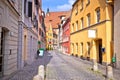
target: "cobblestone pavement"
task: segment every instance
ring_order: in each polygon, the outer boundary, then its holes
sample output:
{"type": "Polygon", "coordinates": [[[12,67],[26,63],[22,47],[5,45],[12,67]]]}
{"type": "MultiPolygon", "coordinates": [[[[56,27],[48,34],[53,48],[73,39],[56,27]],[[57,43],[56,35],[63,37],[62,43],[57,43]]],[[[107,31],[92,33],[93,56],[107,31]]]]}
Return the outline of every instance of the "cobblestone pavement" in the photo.
{"type": "MultiPolygon", "coordinates": [[[[99,72],[102,76],[106,77],[106,66],[104,65],[98,64],[98,74],[99,72]]],[[[90,67],[88,68],[92,68],[93,64],[91,61],[81,59],[78,57],[73,57],[74,59],[78,61],[84,63],[82,64],[86,64],[86,65],[90,67]]],[[[120,68],[113,68],[113,73],[114,79],[112,80],[120,80],[119,78],[120,76],[120,68]]]]}
{"type": "MultiPolygon", "coordinates": [[[[65,55],[60,53],[61,52],[55,51],[50,51],[45,53],[44,57],[41,57],[39,58],[30,65],[25,66],[22,70],[17,71],[8,77],[7,78],[5,77],[1,79],[0,80],[33,80],[33,78],[38,72],[38,66],[41,65],[45,65],[46,75],[45,74],[46,79],[44,80],[106,80],[104,76],[103,78],[103,74],[105,74],[105,67],[103,66],[99,66],[99,68],[103,71],[101,72],[94,72],[91,70],[92,66],[92,62],[84,60],[83,60],[79,58],[74,57],[65,55]]],[[[114,75],[118,78],[115,80],[119,80],[119,73],[120,75],[119,71],[115,70],[113,71],[117,73],[114,75]]]]}
{"type": "Polygon", "coordinates": [[[49,54],[45,52],[45,53],[44,57],[41,57],[34,61],[31,65],[27,65],[21,70],[17,71],[9,76],[6,76],[1,79],[0,77],[0,80],[33,80],[33,78],[36,74],[37,76],[38,71],[38,67],[41,65],[47,65],[49,63],[51,56],[47,55],[49,54]]]}
{"type": "Polygon", "coordinates": [[[97,72],[93,72],[90,68],[92,66],[85,64],[79,60],[78,60],[71,56],[67,56],[63,54],[61,54],[57,51],[50,51],[49,53],[52,57],[53,55],[53,57],[48,65],[47,64],[46,71],[46,80],[104,80],[106,79],[102,76],[103,75],[97,72]]]}

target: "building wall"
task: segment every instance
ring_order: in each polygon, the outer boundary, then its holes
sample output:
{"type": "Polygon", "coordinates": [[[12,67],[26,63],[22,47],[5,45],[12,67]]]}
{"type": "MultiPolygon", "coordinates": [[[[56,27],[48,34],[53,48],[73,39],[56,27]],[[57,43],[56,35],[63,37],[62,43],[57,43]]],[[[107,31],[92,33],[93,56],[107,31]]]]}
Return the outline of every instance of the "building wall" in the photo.
{"type": "Polygon", "coordinates": [[[30,30],[28,30],[28,34],[27,37],[28,35],[27,40],[28,38],[27,45],[28,43],[27,48],[27,52],[28,56],[27,54],[28,59],[27,63],[28,61],[28,64],[30,64],[35,60],[37,52],[37,47],[38,39],[37,41],[38,37],[37,39],[37,34],[36,34],[30,30]],[[30,45],[30,43],[31,43],[31,44],[30,45]]]}
{"type": "Polygon", "coordinates": [[[50,48],[53,48],[53,30],[52,30],[52,27],[51,24],[50,25],[48,31],[46,32],[46,48],[49,48],[50,49],[50,48]],[[50,41],[50,40],[52,40],[50,41]],[[50,43],[51,42],[51,43],[50,43]]]}
{"type": "Polygon", "coordinates": [[[119,26],[120,24],[120,8],[119,4],[120,6],[119,0],[115,0],[114,3],[114,53],[116,53],[117,59],[118,67],[120,67],[120,40],[119,36],[120,34],[120,30],[119,32],[120,28],[119,26]]]}
{"type": "Polygon", "coordinates": [[[37,53],[37,47],[38,39],[37,41],[38,38],[36,33],[30,29],[26,27],[24,27],[22,39],[23,43],[22,48],[23,52],[22,50],[22,67],[23,67],[28,64],[30,64],[36,59],[37,53]]]}
{"type": "MultiPolygon", "coordinates": [[[[0,30],[2,30],[3,32],[3,28],[5,32],[4,32],[5,34],[4,33],[4,38],[3,45],[5,46],[2,46],[3,50],[3,56],[4,54],[3,61],[4,64],[3,65],[3,75],[8,75],[16,71],[17,69],[17,57],[18,41],[18,24],[19,16],[18,12],[15,12],[18,11],[18,6],[16,3],[15,6],[12,5],[12,7],[8,1],[1,0],[0,3],[0,30]],[[14,6],[15,9],[13,9],[14,6]],[[15,10],[16,8],[16,11],[15,10]]],[[[17,3],[19,2],[15,2],[17,3]]]]}
{"type": "Polygon", "coordinates": [[[56,32],[53,31],[53,49],[57,49],[58,45],[57,44],[57,36],[56,32]]]}
{"type": "Polygon", "coordinates": [[[90,0],[90,3],[87,2],[87,0],[83,0],[83,7],[81,6],[81,2],[82,0],[78,0],[80,1],[76,1],[76,3],[72,6],[74,6],[72,10],[71,23],[71,32],[70,30],[71,36],[70,35],[71,44],[71,48],[70,50],[71,54],[85,57],[85,58],[89,57],[91,59],[97,59],[98,63],[100,60],[100,55],[102,55],[102,62],[106,62],[110,63],[111,62],[112,52],[111,46],[112,44],[112,13],[112,7],[108,4],[106,4],[106,0],[90,0]],[[89,38],[88,35],[88,30],[96,30],[96,37],[94,38],[89,38]],[[97,10],[100,9],[100,20],[97,24],[96,14],[96,10],[97,10]],[[90,12],[90,26],[88,26],[87,16],[90,12]],[[101,48],[105,48],[105,52],[101,53],[99,49],[99,47],[101,48]],[[89,49],[90,49],[90,53],[88,53],[88,43],[90,44],[89,49]],[[76,29],[76,21],[78,21],[78,26],[76,29]],[[83,18],[83,29],[82,27],[82,23],[81,18],[83,18]],[[74,27],[72,26],[74,23],[74,27]]]}
{"type": "Polygon", "coordinates": [[[71,20],[67,19],[65,24],[63,26],[63,33],[62,38],[63,36],[62,40],[63,39],[62,45],[63,49],[63,53],[64,52],[68,54],[70,53],[70,21],[71,20]],[[68,40],[64,42],[65,38],[68,38],[68,40]]]}
{"type": "Polygon", "coordinates": [[[19,23],[18,34],[18,49],[17,62],[18,62],[17,66],[18,70],[21,69],[22,63],[21,65],[22,58],[22,54],[21,56],[22,52],[22,42],[23,28],[23,24],[22,20],[23,16],[22,14],[24,13],[24,9],[23,11],[24,7],[21,5],[25,4],[23,2],[23,0],[18,0],[19,2],[18,6],[19,5],[18,9],[19,7],[18,13],[19,11],[20,17],[19,15],[19,20],[18,25],[19,23]]]}
{"type": "Polygon", "coordinates": [[[29,9],[28,4],[29,1],[33,3],[32,0],[27,0],[26,3],[26,9],[24,6],[25,2],[24,4],[24,0],[21,1],[22,4],[20,8],[20,11],[21,15],[19,21],[19,42],[18,40],[19,45],[17,46],[19,46],[18,51],[18,69],[20,69],[24,67],[25,65],[30,64],[34,61],[36,57],[37,47],[37,43],[38,35],[37,35],[38,33],[36,27],[34,27],[31,20],[32,19],[32,15],[30,18],[28,15],[28,7],[29,9]],[[24,10],[25,8],[26,12],[25,14],[24,10]]]}

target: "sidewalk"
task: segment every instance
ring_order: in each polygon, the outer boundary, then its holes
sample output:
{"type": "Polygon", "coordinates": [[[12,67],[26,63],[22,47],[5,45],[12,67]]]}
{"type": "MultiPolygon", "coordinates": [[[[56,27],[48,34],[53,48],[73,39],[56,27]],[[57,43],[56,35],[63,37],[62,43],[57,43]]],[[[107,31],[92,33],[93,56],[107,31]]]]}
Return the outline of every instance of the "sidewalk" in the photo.
{"type": "MultiPolygon", "coordinates": [[[[105,78],[106,74],[106,66],[104,65],[102,65],[98,63],[98,69],[99,73],[103,75],[105,78]]],[[[113,73],[114,79],[112,80],[120,80],[119,76],[120,78],[120,69],[113,68],[113,73]]],[[[78,57],[72,57],[75,58],[77,60],[81,61],[85,64],[88,64],[92,70],[93,62],[89,61],[84,59],[84,60],[78,57]]]]}
{"type": "Polygon", "coordinates": [[[47,56],[40,57],[33,62],[32,64],[28,65],[26,65],[23,69],[19,70],[8,76],[3,76],[5,77],[0,78],[0,80],[33,80],[33,77],[38,74],[38,67],[41,65],[47,65],[48,64],[50,59],[48,55],[49,55],[46,51],[45,54],[47,56]],[[46,60],[46,58],[47,58],[47,59],[46,60]]]}
{"type": "MultiPolygon", "coordinates": [[[[93,63],[92,61],[89,61],[85,59],[81,59],[80,57],[74,57],[67,54],[63,53],[62,52],[57,50],[58,52],[67,56],[73,57],[75,59],[82,62],[90,67],[90,69],[92,69],[93,63]]],[[[106,75],[106,66],[104,65],[102,65],[98,63],[98,70],[99,74],[100,74],[105,77],[106,75]]],[[[113,68],[113,72],[114,80],[120,80],[119,78],[120,76],[120,67],[119,69],[113,68]]]]}

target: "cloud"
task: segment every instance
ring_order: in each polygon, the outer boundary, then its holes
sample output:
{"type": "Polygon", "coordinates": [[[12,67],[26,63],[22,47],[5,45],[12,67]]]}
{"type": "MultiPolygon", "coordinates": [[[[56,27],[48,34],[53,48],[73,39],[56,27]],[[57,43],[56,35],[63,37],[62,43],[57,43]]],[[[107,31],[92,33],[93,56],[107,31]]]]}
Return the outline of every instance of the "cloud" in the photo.
{"type": "Polygon", "coordinates": [[[74,0],[69,0],[70,1],[68,1],[70,5],[71,3],[71,5],[76,1],[74,0]]]}
{"type": "Polygon", "coordinates": [[[62,5],[58,5],[57,8],[59,11],[63,11],[70,10],[72,8],[72,4],[76,1],[74,0],[68,0],[68,3],[62,5]]]}

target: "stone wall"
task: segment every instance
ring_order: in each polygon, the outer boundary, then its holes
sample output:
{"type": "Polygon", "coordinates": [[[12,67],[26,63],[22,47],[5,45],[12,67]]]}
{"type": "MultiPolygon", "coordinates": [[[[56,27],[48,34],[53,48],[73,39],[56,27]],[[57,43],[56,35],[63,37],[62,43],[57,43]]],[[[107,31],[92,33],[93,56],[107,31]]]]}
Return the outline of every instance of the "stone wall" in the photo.
{"type": "Polygon", "coordinates": [[[3,64],[4,62],[3,68],[4,66],[3,70],[4,68],[3,72],[3,75],[8,75],[16,71],[17,69],[17,57],[18,41],[18,22],[19,16],[15,10],[6,2],[4,1],[0,1],[0,26],[4,31],[4,39],[3,48],[4,60],[3,64]]]}
{"type": "Polygon", "coordinates": [[[120,5],[119,7],[120,3],[119,0],[115,0],[114,3],[114,53],[116,53],[117,59],[117,64],[118,62],[117,67],[119,67],[120,69],[120,5]]]}

